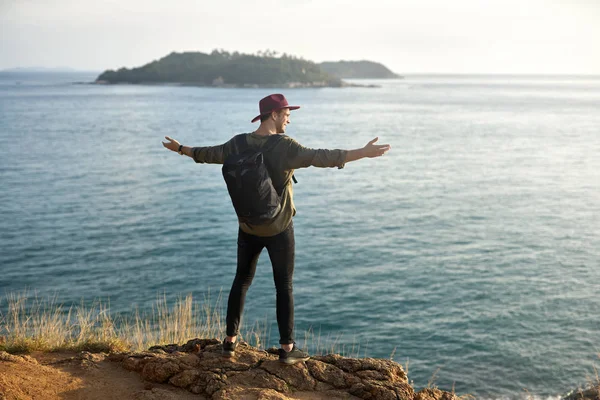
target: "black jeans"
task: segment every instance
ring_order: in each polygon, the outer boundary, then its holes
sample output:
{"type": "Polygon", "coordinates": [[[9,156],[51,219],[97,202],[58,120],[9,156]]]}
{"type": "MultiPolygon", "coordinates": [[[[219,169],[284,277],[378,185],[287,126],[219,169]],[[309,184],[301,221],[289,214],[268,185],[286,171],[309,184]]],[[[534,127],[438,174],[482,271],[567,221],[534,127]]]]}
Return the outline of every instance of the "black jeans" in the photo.
{"type": "Polygon", "coordinates": [[[293,335],[294,319],[293,290],[292,282],[295,256],[295,243],[293,223],[290,223],[289,228],[277,235],[269,237],[261,237],[245,233],[240,228],[238,237],[237,272],[229,295],[226,321],[227,325],[226,336],[236,336],[239,332],[240,317],[243,311],[246,293],[254,277],[259,256],[263,248],[266,247],[271,261],[276,291],[276,312],[281,344],[290,344],[294,343],[293,335]]]}

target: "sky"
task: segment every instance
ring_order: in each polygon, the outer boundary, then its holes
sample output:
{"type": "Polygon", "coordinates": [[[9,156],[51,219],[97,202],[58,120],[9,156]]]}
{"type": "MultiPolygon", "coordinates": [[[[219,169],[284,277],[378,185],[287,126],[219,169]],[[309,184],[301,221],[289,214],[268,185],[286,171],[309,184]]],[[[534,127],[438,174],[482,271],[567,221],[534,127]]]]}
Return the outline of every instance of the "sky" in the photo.
{"type": "Polygon", "coordinates": [[[370,60],[380,62],[396,73],[584,74],[600,74],[600,0],[370,0],[366,1],[318,0],[270,0],[260,1],[238,0],[0,0],[0,69],[20,67],[68,67],[81,70],[99,71],[140,66],[174,52],[193,51],[209,52],[215,49],[253,53],[267,49],[303,57],[316,62],[344,60],[370,60]]]}

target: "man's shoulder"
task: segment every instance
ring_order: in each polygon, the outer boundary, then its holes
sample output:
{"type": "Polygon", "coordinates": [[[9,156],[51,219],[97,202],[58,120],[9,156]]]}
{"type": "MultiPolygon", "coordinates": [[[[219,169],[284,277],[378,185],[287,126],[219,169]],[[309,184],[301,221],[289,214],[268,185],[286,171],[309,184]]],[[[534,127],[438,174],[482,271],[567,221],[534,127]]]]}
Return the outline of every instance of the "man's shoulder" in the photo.
{"type": "Polygon", "coordinates": [[[238,138],[242,137],[246,137],[249,136],[249,133],[238,133],[240,134],[236,134],[228,141],[231,142],[237,139],[238,138]]]}
{"type": "Polygon", "coordinates": [[[298,143],[295,139],[287,135],[283,134],[281,134],[282,138],[282,142],[293,143],[298,143]]]}
{"type": "Polygon", "coordinates": [[[240,134],[236,134],[228,140],[225,144],[225,145],[229,147],[233,147],[237,148],[239,146],[250,142],[250,133],[238,133],[240,134]]]}
{"type": "Polygon", "coordinates": [[[295,139],[289,136],[284,134],[280,134],[281,138],[275,147],[279,150],[277,151],[282,151],[286,153],[287,154],[291,152],[293,153],[298,150],[297,149],[301,147],[300,143],[295,139]]]}

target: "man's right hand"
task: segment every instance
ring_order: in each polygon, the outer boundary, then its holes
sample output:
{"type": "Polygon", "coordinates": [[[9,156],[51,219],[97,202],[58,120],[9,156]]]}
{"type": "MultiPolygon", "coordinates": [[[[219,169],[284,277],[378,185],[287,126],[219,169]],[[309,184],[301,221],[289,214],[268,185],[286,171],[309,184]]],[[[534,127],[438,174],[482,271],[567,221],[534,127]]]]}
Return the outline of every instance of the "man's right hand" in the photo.
{"type": "Polygon", "coordinates": [[[181,144],[177,141],[167,136],[164,137],[168,140],[169,140],[169,143],[163,142],[162,143],[164,147],[170,150],[177,152],[180,145],[181,144]]]}
{"type": "Polygon", "coordinates": [[[374,143],[378,141],[378,136],[372,140],[362,149],[364,156],[370,158],[377,157],[381,156],[390,150],[391,146],[389,144],[381,145],[375,145],[374,143]]]}

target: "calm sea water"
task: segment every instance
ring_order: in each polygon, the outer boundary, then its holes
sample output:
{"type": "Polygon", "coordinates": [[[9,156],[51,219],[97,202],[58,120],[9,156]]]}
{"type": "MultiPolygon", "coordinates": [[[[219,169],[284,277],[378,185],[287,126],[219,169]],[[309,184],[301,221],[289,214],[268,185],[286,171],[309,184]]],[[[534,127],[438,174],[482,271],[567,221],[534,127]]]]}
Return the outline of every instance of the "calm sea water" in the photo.
{"type": "MultiPolygon", "coordinates": [[[[293,112],[287,133],[308,147],[357,149],[376,136],[393,147],[385,157],[348,163],[345,169],[305,169],[296,171],[299,182],[295,187],[297,257],[295,275],[296,328],[300,345],[305,331],[312,328],[324,337],[338,337],[341,344],[361,343],[361,354],[409,362],[409,378],[422,388],[438,369],[436,385],[483,398],[523,398],[528,392],[542,398],[555,397],[584,383],[599,363],[600,326],[600,77],[410,76],[403,80],[378,81],[382,88],[312,89],[283,90],[290,102],[303,107],[293,112]]],[[[124,314],[136,307],[148,310],[162,292],[172,301],[190,292],[197,301],[222,289],[225,299],[234,276],[237,224],[218,165],[203,165],[162,148],[165,134],[189,146],[222,144],[235,134],[256,129],[249,121],[257,114],[257,101],[271,90],[177,87],[72,85],[73,81],[92,81],[96,74],[3,74],[0,80],[0,293],[34,290],[40,297],[55,295],[64,303],[110,299],[111,311],[124,314]]],[[[267,320],[271,328],[270,345],[276,345],[275,294],[270,265],[265,251],[247,299],[245,321],[267,320]]]]}

